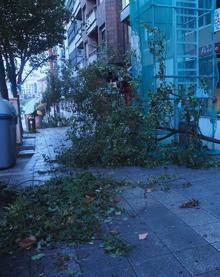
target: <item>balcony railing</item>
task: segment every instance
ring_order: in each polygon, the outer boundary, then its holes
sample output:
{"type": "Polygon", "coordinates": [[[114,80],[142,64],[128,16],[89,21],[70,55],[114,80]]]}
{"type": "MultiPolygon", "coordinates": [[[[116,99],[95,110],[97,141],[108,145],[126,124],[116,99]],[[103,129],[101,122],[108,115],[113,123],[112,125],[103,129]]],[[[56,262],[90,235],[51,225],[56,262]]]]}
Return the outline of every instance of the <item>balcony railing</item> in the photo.
{"type": "Polygon", "coordinates": [[[96,8],[94,8],[87,16],[87,22],[86,26],[87,34],[89,34],[94,30],[97,25],[96,14],[96,8]]]}
{"type": "Polygon", "coordinates": [[[91,64],[97,60],[97,50],[96,49],[94,50],[93,51],[89,53],[88,62],[88,64],[91,64]]]}
{"type": "Polygon", "coordinates": [[[69,45],[69,52],[71,52],[76,48],[82,43],[82,33],[81,29],[77,29],[79,30],[76,32],[74,37],[72,41],[69,45]]]}
{"type": "Polygon", "coordinates": [[[81,7],[80,4],[80,0],[75,0],[73,8],[73,15],[77,17],[77,16],[79,13],[81,7]]]}
{"type": "Polygon", "coordinates": [[[121,21],[124,21],[128,19],[130,15],[130,9],[129,0],[123,0],[123,4],[121,14],[121,21]]]}
{"type": "Polygon", "coordinates": [[[79,70],[80,69],[84,68],[85,64],[84,58],[83,57],[79,58],[78,63],[79,70]]]}
{"type": "Polygon", "coordinates": [[[127,6],[129,5],[130,0],[122,0],[122,9],[123,9],[127,6]]]}
{"type": "Polygon", "coordinates": [[[82,29],[78,30],[78,32],[75,38],[74,43],[75,41],[75,46],[77,47],[83,42],[82,35],[82,30],[80,30],[82,29]]]}

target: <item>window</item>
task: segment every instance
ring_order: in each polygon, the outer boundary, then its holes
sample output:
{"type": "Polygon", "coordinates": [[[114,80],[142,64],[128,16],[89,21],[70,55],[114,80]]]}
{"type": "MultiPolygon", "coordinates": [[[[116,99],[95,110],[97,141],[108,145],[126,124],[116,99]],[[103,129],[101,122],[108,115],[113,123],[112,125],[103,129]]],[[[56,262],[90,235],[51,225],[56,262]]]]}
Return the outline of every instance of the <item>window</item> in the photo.
{"type": "Polygon", "coordinates": [[[199,7],[200,9],[204,9],[205,10],[200,10],[199,13],[199,27],[207,26],[207,25],[211,24],[211,12],[207,11],[207,9],[211,9],[212,8],[212,4],[210,0],[199,0],[199,7]]]}
{"type": "Polygon", "coordinates": [[[106,31],[104,27],[101,31],[101,41],[104,42],[106,41],[106,31]]]}

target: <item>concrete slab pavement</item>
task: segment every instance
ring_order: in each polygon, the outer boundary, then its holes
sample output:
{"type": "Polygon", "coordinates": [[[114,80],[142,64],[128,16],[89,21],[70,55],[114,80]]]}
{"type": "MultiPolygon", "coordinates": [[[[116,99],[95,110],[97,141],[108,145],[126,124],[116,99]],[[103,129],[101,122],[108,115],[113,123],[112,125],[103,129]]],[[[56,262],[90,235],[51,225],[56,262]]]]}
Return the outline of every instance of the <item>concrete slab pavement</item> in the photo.
{"type": "Polygon", "coordinates": [[[56,176],[56,164],[52,163],[48,163],[47,159],[54,160],[56,155],[56,151],[66,143],[66,128],[52,128],[50,129],[43,129],[34,134],[25,134],[25,146],[23,147],[28,147],[32,149],[33,155],[29,156],[27,155],[20,155],[18,156],[16,165],[14,167],[4,170],[0,170],[0,180],[4,181],[11,185],[19,186],[24,185],[24,186],[35,185],[39,184],[51,178],[56,176]]]}
{"type": "MultiPolygon", "coordinates": [[[[220,168],[194,170],[182,167],[169,166],[150,169],[135,167],[124,167],[111,169],[91,168],[91,172],[105,175],[113,178],[139,182],[146,181],[150,176],[159,177],[164,174],[171,175],[175,174],[174,180],[164,185],[155,185],[152,192],[146,192],[144,188],[136,186],[125,188],[119,196],[121,200],[120,204],[124,209],[124,213],[114,218],[112,222],[106,225],[107,230],[117,230],[120,237],[135,246],[127,257],[114,258],[106,255],[100,245],[100,241],[95,241],[91,244],[83,245],[76,247],[66,245],[44,250],[45,256],[38,261],[34,261],[30,258],[38,252],[19,253],[14,256],[0,257],[0,271],[3,277],[8,276],[12,277],[16,276],[83,276],[87,277],[92,276],[122,276],[171,277],[181,276],[185,277],[192,276],[211,277],[220,276],[220,181],[220,168]],[[62,249],[66,249],[71,257],[65,264],[62,271],[57,270],[56,262],[62,249]],[[183,209],[179,206],[193,197],[201,203],[198,209],[183,209]],[[147,232],[149,237],[145,240],[139,240],[138,235],[147,232]],[[9,267],[14,269],[8,271],[9,267]]],[[[37,185],[42,183],[45,179],[57,176],[56,164],[46,162],[45,157],[54,160],[58,145],[65,145],[66,128],[45,129],[36,134],[35,153],[32,158],[19,160],[16,167],[5,171],[0,171],[0,180],[7,179],[11,185],[25,184],[37,185]]]]}

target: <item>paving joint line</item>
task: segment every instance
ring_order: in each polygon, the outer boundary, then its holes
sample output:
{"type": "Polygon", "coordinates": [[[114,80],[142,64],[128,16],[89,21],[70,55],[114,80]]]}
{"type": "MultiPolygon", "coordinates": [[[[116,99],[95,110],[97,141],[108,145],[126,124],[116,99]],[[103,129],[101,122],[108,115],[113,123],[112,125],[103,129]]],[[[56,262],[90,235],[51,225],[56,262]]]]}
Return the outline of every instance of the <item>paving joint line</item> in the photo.
{"type": "MultiPolygon", "coordinates": [[[[191,225],[190,225],[185,222],[179,217],[165,206],[163,203],[156,199],[155,201],[159,202],[160,204],[168,210],[181,221],[187,226],[191,229],[191,231],[195,233],[197,235],[206,243],[210,246],[213,247],[219,254],[220,250],[219,252],[214,246],[198,233],[193,229],[191,225]]],[[[192,247],[195,248],[197,247],[192,247]]],[[[192,248],[187,248],[190,249],[192,248]]],[[[186,250],[188,249],[183,249],[186,250]]]]}

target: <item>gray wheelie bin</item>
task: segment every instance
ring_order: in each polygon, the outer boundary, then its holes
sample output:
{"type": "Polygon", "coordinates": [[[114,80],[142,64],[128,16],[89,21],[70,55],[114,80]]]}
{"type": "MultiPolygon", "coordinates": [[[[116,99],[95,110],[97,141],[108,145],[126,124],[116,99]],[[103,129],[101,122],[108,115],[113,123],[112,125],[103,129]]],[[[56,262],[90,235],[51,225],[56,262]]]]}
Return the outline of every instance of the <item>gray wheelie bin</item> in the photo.
{"type": "Polygon", "coordinates": [[[8,101],[4,99],[0,98],[0,169],[8,168],[12,166],[16,163],[16,132],[17,116],[16,111],[12,104],[8,101]]]}

